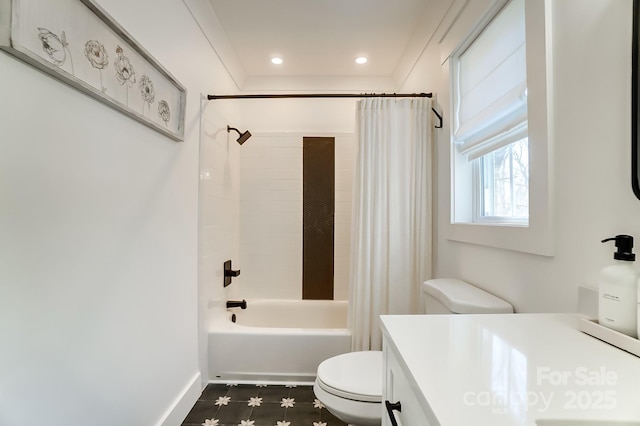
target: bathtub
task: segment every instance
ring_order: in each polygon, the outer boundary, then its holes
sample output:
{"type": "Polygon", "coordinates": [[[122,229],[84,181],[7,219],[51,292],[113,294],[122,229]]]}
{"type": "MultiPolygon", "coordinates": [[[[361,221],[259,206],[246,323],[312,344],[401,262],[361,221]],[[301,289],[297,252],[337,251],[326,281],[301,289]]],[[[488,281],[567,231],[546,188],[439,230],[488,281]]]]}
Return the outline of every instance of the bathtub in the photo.
{"type": "Polygon", "coordinates": [[[308,383],[314,382],[318,364],[329,357],[350,351],[351,334],[347,327],[347,301],[290,300],[247,300],[247,310],[236,308],[214,318],[209,329],[208,337],[210,382],[258,383],[263,382],[308,383]],[[237,316],[234,324],[231,319],[232,311],[237,316]]]}

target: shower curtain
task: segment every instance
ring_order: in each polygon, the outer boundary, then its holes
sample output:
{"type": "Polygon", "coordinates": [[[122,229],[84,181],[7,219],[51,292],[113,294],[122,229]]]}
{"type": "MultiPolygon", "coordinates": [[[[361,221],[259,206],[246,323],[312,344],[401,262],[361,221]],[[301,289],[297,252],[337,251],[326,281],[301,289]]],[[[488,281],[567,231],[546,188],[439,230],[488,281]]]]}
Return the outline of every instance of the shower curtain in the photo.
{"type": "Polygon", "coordinates": [[[357,106],[358,152],[354,184],[351,247],[349,325],[352,332],[352,350],[380,350],[382,346],[378,315],[418,313],[420,297],[420,284],[431,276],[432,192],[432,152],[433,140],[432,101],[428,98],[368,98],[359,101],[357,106]]]}

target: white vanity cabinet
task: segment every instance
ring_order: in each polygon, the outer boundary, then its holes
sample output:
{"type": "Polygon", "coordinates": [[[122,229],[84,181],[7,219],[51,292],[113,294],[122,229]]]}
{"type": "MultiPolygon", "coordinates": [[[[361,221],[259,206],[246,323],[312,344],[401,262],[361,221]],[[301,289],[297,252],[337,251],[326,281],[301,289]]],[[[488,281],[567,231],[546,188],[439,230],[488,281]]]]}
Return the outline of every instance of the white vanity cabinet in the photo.
{"type": "Polygon", "coordinates": [[[383,389],[383,413],[382,426],[432,426],[418,398],[418,394],[415,388],[410,383],[411,378],[409,373],[402,365],[399,361],[399,354],[385,341],[383,349],[383,364],[384,368],[383,389]]]}
{"type": "Polygon", "coordinates": [[[381,317],[381,328],[383,332],[383,383],[382,426],[452,426],[465,425],[518,426],[537,426],[562,421],[566,424],[621,424],[640,424],[640,358],[616,348],[579,331],[580,316],[575,314],[521,314],[511,315],[488,314],[484,315],[390,315],[381,317]],[[393,420],[386,411],[387,404],[400,403],[400,411],[392,410],[393,420]]]}

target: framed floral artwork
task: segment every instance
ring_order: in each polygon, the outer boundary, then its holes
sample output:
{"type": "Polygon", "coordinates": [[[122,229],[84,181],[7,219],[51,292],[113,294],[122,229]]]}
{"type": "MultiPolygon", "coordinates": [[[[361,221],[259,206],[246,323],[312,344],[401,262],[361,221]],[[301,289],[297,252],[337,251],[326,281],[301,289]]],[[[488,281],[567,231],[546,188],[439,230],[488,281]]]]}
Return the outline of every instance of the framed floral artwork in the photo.
{"type": "Polygon", "coordinates": [[[186,99],[186,89],[93,0],[0,0],[0,48],[72,86],[177,141],[184,141],[184,119],[186,99]]]}

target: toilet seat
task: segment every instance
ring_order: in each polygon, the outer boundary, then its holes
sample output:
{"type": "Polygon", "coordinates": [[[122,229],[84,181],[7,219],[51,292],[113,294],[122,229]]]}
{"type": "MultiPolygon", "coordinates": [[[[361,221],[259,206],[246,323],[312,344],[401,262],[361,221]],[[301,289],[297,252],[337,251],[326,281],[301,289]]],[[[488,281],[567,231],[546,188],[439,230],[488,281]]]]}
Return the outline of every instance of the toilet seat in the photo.
{"type": "Polygon", "coordinates": [[[318,366],[316,382],[321,389],[335,396],[355,401],[374,403],[380,403],[382,399],[382,377],[383,367],[381,351],[362,351],[343,354],[325,360],[318,366]]]}

